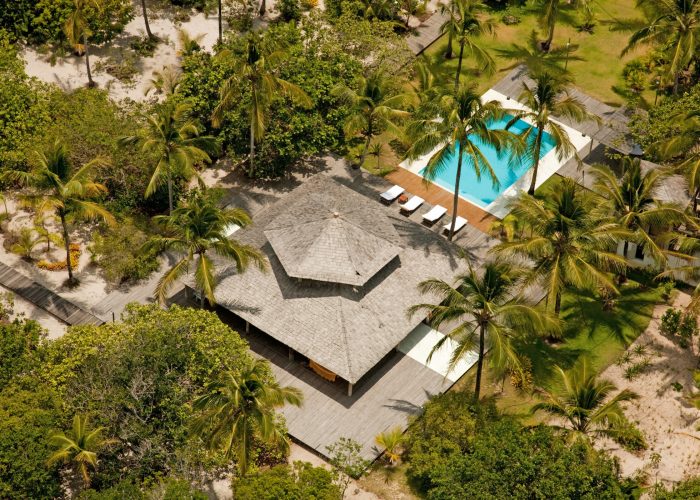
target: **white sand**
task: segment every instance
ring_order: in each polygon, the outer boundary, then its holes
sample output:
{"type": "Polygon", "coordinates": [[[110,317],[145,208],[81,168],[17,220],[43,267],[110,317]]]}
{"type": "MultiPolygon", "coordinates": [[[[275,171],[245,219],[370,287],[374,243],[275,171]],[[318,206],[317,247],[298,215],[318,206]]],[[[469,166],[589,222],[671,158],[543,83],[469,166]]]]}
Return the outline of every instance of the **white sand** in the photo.
{"type": "MultiPolygon", "coordinates": [[[[152,32],[163,40],[152,57],[141,58],[138,64],[140,75],[136,75],[132,82],[126,83],[121,82],[105,72],[96,72],[95,69],[100,61],[106,62],[110,56],[118,58],[121,52],[133,52],[129,46],[131,40],[145,37],[145,27],[139,4],[135,6],[136,17],[126,26],[124,33],[105,47],[91,47],[90,60],[94,80],[100,87],[109,89],[110,96],[116,100],[127,98],[137,101],[145,100],[144,92],[148,87],[154,71],[159,71],[166,67],[179,65],[178,28],[183,29],[192,37],[203,35],[199,45],[210,51],[218,38],[218,23],[216,15],[208,16],[202,13],[191,16],[189,21],[179,24],[173,22],[167,12],[150,12],[149,21],[152,32]]],[[[49,83],[55,83],[67,91],[86,86],[87,76],[84,58],[71,55],[58,61],[52,66],[50,62],[50,54],[39,54],[34,48],[26,47],[23,51],[27,74],[49,83]]]]}
{"type": "MultiPolygon", "coordinates": [[[[656,306],[653,318],[648,328],[627,351],[640,344],[646,345],[652,364],[640,375],[630,382],[624,378],[625,367],[614,365],[605,370],[601,376],[611,381],[621,390],[627,388],[637,393],[641,399],[626,404],[625,414],[643,432],[649,446],[648,450],[638,454],[627,452],[611,441],[600,442],[599,446],[608,450],[620,460],[623,475],[631,476],[640,471],[648,473],[651,484],[657,479],[668,485],[700,474],[700,432],[697,427],[700,422],[700,411],[685,401],[685,395],[693,389],[692,371],[698,367],[698,338],[694,339],[695,348],[683,349],[659,332],[660,318],[668,306],[664,304],[656,306]],[[652,466],[651,458],[657,452],[661,458],[658,470],[652,466]],[[683,385],[682,391],[677,391],[671,386],[675,381],[683,385]]],[[[689,299],[688,294],[679,294],[675,302],[677,306],[687,305],[689,299]]]]}
{"type": "MultiPolygon", "coordinates": [[[[102,277],[97,267],[90,262],[90,255],[86,248],[91,232],[95,228],[90,224],[82,224],[74,229],[72,236],[72,242],[81,244],[82,251],[77,269],[73,273],[80,282],[79,286],[71,289],[63,286],[68,277],[67,271],[49,271],[37,268],[36,261],[43,259],[54,261],[65,260],[65,250],[53,246],[50,254],[45,253],[45,248],[43,244],[38,245],[33,252],[34,262],[28,262],[22,259],[17,255],[6,250],[3,244],[7,233],[0,233],[0,261],[22,273],[36,282],[45,286],[85,309],[90,310],[91,306],[106,296],[109,290],[108,284],[102,277]]],[[[18,231],[23,227],[33,227],[34,215],[24,210],[16,210],[13,200],[8,200],[8,206],[14,215],[8,225],[9,231],[18,231]]],[[[52,218],[47,217],[46,227],[52,232],[60,232],[52,218]]]]}
{"type": "MultiPolygon", "coordinates": [[[[10,319],[21,317],[32,319],[38,322],[43,328],[47,330],[47,338],[52,339],[58,338],[66,333],[67,325],[57,318],[45,311],[15,294],[13,294],[14,307],[13,308],[14,312],[10,319]]],[[[0,293],[12,292],[4,287],[0,286],[0,293]]]]}
{"type": "MultiPolygon", "coordinates": [[[[192,12],[189,20],[180,23],[174,20],[174,11],[170,7],[154,10],[149,5],[149,24],[152,32],[162,40],[152,57],[140,57],[137,66],[139,73],[129,82],[121,82],[104,71],[97,71],[98,66],[107,62],[110,57],[118,61],[123,54],[134,53],[129,44],[134,40],[145,37],[145,26],[139,1],[134,0],[135,17],[125,28],[124,32],[111,42],[102,46],[90,46],[90,60],[93,79],[99,87],[108,89],[111,98],[118,101],[127,98],[137,101],[143,101],[148,98],[143,94],[148,88],[154,72],[180,65],[178,31],[181,29],[187,32],[191,38],[201,37],[198,42],[205,50],[211,51],[218,38],[218,18],[216,12],[206,13],[192,12]]],[[[70,56],[58,58],[52,66],[50,53],[39,53],[35,48],[25,47],[22,54],[25,61],[27,74],[45,82],[54,83],[68,91],[87,85],[87,73],[84,57],[70,56]]],[[[268,21],[276,17],[275,0],[267,0],[267,15],[262,19],[255,17],[253,27],[257,28],[266,26],[268,21]]],[[[224,15],[223,28],[225,33],[228,29],[224,15]]]]}

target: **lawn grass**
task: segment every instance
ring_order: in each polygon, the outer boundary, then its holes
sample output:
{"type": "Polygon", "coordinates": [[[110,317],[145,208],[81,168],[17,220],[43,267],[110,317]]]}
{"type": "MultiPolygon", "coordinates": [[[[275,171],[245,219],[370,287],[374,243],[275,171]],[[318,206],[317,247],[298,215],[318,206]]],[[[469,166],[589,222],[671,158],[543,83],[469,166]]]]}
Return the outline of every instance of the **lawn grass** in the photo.
{"type": "MultiPolygon", "coordinates": [[[[611,29],[614,23],[623,20],[641,19],[641,14],[635,7],[635,0],[618,0],[614,2],[595,2],[594,7],[598,21],[593,34],[581,32],[577,27],[582,17],[570,6],[563,5],[559,21],[555,29],[553,47],[562,47],[571,39],[571,47],[579,47],[571,53],[583,59],[569,61],[568,66],[577,86],[586,93],[608,104],[617,106],[624,103],[624,99],[612,89],[622,84],[621,72],[626,62],[643,53],[644,48],[638,49],[622,58],[621,51],[626,46],[630,32],[611,29]]],[[[498,70],[492,75],[479,75],[472,61],[465,60],[462,72],[463,81],[473,81],[478,84],[479,90],[484,91],[491,87],[507,73],[514,62],[497,57],[497,50],[511,47],[513,43],[526,44],[534,30],[539,30],[535,7],[530,5],[517,10],[521,22],[516,25],[506,25],[501,22],[502,11],[492,11],[491,16],[497,23],[495,39],[489,36],[482,38],[481,42],[489,50],[496,60],[498,70]]],[[[443,37],[425,51],[426,56],[437,61],[452,74],[456,73],[457,57],[446,61],[443,57],[447,44],[447,38],[443,37]]],[[[545,39],[544,35],[540,34],[537,39],[545,39]]]]}
{"type": "MultiPolygon", "coordinates": [[[[598,297],[590,291],[580,290],[568,290],[563,294],[561,317],[564,326],[561,342],[552,344],[541,338],[517,346],[520,352],[532,360],[533,385],[545,389],[556,389],[558,382],[556,366],[567,369],[583,357],[588,358],[593,368],[599,373],[612,364],[637,337],[646,329],[652,317],[654,306],[662,300],[662,290],[653,283],[644,283],[631,279],[620,287],[620,295],[614,309],[605,311],[598,297]]],[[[529,414],[530,407],[537,401],[534,396],[517,390],[509,383],[497,378],[487,365],[482,393],[495,396],[499,408],[506,412],[522,416],[530,424],[538,420],[529,414]]],[[[455,385],[455,390],[473,390],[474,374],[472,370],[455,385]]]]}

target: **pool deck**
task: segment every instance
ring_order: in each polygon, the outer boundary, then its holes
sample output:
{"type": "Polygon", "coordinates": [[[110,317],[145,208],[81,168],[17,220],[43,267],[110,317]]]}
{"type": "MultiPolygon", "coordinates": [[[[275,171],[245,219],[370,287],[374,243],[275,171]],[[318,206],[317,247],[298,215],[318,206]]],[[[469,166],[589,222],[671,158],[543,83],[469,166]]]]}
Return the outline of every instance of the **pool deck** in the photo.
{"type": "MultiPolygon", "coordinates": [[[[402,186],[408,193],[419,196],[431,205],[441,205],[448,209],[448,213],[452,216],[453,199],[454,197],[452,192],[448,191],[433,183],[426,183],[422,177],[401,167],[399,167],[387,175],[386,179],[395,184],[402,186]]],[[[481,209],[475,205],[459,197],[457,215],[467,219],[470,225],[485,233],[488,233],[492,223],[499,220],[497,217],[481,209]]]]}

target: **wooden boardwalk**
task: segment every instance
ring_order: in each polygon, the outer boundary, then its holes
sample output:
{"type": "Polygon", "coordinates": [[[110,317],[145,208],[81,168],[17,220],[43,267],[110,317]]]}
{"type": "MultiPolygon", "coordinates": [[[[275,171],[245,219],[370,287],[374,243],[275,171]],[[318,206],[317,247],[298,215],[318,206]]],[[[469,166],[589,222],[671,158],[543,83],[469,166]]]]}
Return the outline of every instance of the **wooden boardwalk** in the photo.
{"type": "MultiPolygon", "coordinates": [[[[426,184],[422,177],[407,170],[401,167],[397,167],[393,172],[389,173],[386,177],[390,182],[400,185],[410,194],[418,195],[431,205],[435,205],[439,204],[448,209],[448,214],[452,216],[453,197],[452,193],[432,183],[426,184]]],[[[495,216],[460,198],[458,204],[458,215],[468,220],[469,224],[487,234],[493,221],[499,220],[495,216]]],[[[437,224],[444,225],[449,221],[449,217],[444,217],[437,224]]]]}
{"type": "Polygon", "coordinates": [[[26,300],[43,309],[69,325],[91,324],[100,325],[103,321],[90,313],[43,286],[35,282],[21,273],[0,262],[0,284],[26,300]]]}
{"type": "Polygon", "coordinates": [[[411,51],[416,55],[420,54],[438,39],[441,37],[441,27],[447,19],[448,15],[444,15],[439,12],[436,12],[417,27],[417,31],[415,36],[409,36],[406,40],[411,51]]]}

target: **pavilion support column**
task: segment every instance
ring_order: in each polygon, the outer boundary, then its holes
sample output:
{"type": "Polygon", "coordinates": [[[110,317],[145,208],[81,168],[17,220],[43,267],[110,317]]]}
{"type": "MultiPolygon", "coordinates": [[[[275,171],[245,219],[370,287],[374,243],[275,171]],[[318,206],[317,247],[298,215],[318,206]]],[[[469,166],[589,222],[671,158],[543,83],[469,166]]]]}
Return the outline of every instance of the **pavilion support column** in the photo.
{"type": "Polygon", "coordinates": [[[290,361],[294,361],[294,352],[292,348],[288,348],[288,356],[290,361]]]}
{"type": "Polygon", "coordinates": [[[348,382],[347,393],[348,397],[350,397],[352,396],[353,388],[354,384],[348,382]]]}
{"type": "Polygon", "coordinates": [[[192,298],[191,289],[187,286],[184,287],[186,299],[189,301],[192,298]]]}
{"type": "Polygon", "coordinates": [[[250,333],[250,325],[248,321],[246,321],[245,324],[245,331],[246,333],[250,333]]]}

